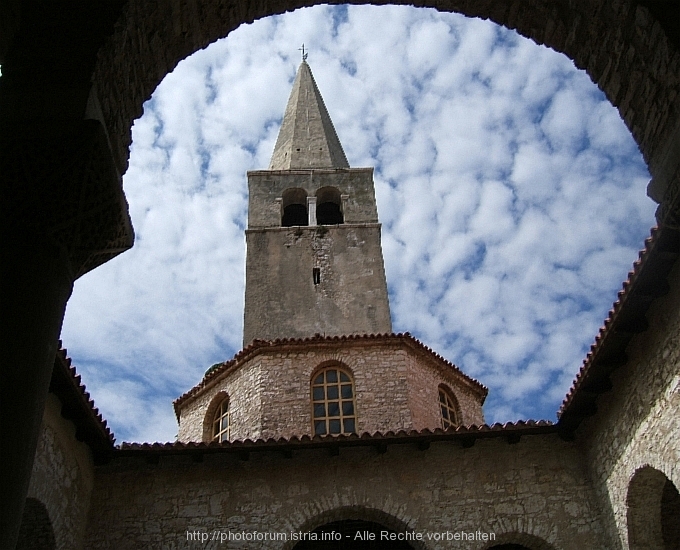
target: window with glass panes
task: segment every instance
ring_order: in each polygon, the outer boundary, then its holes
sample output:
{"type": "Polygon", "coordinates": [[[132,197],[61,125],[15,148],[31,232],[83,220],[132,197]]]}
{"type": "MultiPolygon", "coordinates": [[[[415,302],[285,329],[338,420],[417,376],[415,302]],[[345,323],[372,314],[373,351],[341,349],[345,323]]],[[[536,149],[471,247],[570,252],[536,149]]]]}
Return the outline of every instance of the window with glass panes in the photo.
{"type": "Polygon", "coordinates": [[[440,387],[439,390],[439,401],[441,412],[442,426],[444,430],[450,427],[455,427],[459,426],[457,401],[448,388],[440,387]]]}
{"type": "Polygon", "coordinates": [[[348,434],[356,432],[356,410],[354,384],[350,373],[338,367],[326,367],[313,376],[311,389],[312,397],[312,407],[313,431],[315,435],[336,434],[348,434]]]}
{"type": "Polygon", "coordinates": [[[226,398],[221,402],[214,415],[212,426],[212,440],[220,442],[229,440],[230,436],[230,421],[229,398],[226,398]]]}

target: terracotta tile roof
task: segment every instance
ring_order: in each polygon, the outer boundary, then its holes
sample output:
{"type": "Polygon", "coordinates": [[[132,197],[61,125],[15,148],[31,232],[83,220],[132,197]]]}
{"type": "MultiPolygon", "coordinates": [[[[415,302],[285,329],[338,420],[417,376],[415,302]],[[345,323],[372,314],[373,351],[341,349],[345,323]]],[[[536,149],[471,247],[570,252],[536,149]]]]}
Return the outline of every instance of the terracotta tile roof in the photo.
{"type": "Polygon", "coordinates": [[[318,334],[312,337],[292,339],[255,340],[239,352],[230,360],[212,366],[206,373],[201,382],[176,399],[173,403],[177,417],[179,418],[179,409],[187,400],[197,395],[217,381],[222,375],[235,369],[243,362],[262,352],[287,347],[334,344],[341,342],[346,344],[377,343],[385,342],[390,343],[399,342],[407,345],[416,352],[423,354],[435,360],[452,371],[468,383],[479,394],[483,401],[488,393],[488,388],[475,379],[465,374],[455,365],[425,345],[409,333],[368,334],[335,336],[325,336],[318,334]]]}
{"type": "Polygon", "coordinates": [[[666,279],[680,253],[680,231],[666,227],[662,229],[653,228],[650,236],[645,242],[645,246],[618,294],[618,298],[598,334],[558,412],[560,429],[565,433],[572,433],[584,418],[595,414],[597,396],[611,389],[610,373],[627,362],[626,347],[635,334],[645,331],[648,325],[645,315],[652,302],[669,291],[669,285],[666,279]]]}
{"type": "Polygon", "coordinates": [[[73,422],[76,428],[76,438],[86,443],[91,449],[96,460],[99,454],[110,452],[114,447],[115,439],[105,420],[99,412],[81,380],[81,377],[71,363],[71,359],[67,355],[67,350],[61,347],[61,342],[59,342],[59,349],[55,357],[49,391],[57,396],[62,404],[61,416],[73,422]]]}
{"type": "Polygon", "coordinates": [[[220,452],[285,451],[322,448],[368,446],[385,447],[390,444],[417,444],[426,449],[430,443],[449,441],[457,441],[466,447],[472,446],[477,439],[506,437],[509,443],[517,443],[522,436],[557,433],[557,425],[547,421],[528,420],[501,424],[460,427],[446,430],[438,429],[432,431],[428,429],[407,431],[343,435],[307,436],[273,439],[252,441],[248,439],[243,441],[199,443],[194,442],[184,443],[180,442],[168,443],[123,443],[115,452],[115,456],[133,456],[142,453],[152,453],[171,454],[220,452]]]}

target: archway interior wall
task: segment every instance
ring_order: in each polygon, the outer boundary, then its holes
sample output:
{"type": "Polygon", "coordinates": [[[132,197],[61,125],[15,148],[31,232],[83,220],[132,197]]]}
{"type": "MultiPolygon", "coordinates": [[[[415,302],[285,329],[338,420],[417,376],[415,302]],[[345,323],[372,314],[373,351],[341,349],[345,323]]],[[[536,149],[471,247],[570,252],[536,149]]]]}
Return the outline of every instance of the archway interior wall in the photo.
{"type": "MultiPolygon", "coordinates": [[[[289,459],[276,452],[250,452],[247,460],[235,453],[204,454],[202,462],[196,462],[191,455],[162,456],[155,466],[143,456],[123,458],[98,467],[85,548],[117,548],[123,545],[142,546],[150,539],[159,547],[187,546],[187,531],[287,533],[317,526],[320,518],[332,519],[333,509],[376,510],[419,532],[485,531],[497,534],[524,532],[538,537],[556,548],[607,547],[592,490],[582,468],[577,447],[552,435],[523,437],[519,443],[510,446],[504,438],[479,440],[470,449],[453,442],[434,443],[424,452],[413,445],[390,445],[382,455],[371,447],[341,448],[337,456],[330,456],[327,449],[296,451],[289,459]]],[[[284,548],[285,541],[262,541],[262,548],[284,548]]],[[[425,543],[427,548],[450,548],[450,542],[425,543]]],[[[481,550],[486,542],[478,540],[469,547],[481,550]]]]}
{"type": "Polygon", "coordinates": [[[649,465],[665,474],[676,486],[680,487],[680,442],[678,420],[680,416],[680,341],[677,336],[680,332],[680,261],[675,266],[668,279],[672,289],[663,301],[657,301],[648,312],[649,329],[634,339],[627,349],[628,363],[612,375],[613,390],[598,399],[597,403],[599,414],[580,428],[577,437],[586,436],[585,446],[592,478],[603,509],[612,511],[606,525],[612,539],[619,538],[623,547],[627,548],[627,495],[630,482],[638,468],[649,465]]]}
{"type": "MultiPolygon", "coordinates": [[[[490,20],[565,54],[588,73],[619,111],[638,143],[656,181],[651,190],[655,200],[660,201],[672,179],[677,178],[680,153],[674,137],[680,132],[680,97],[677,93],[680,70],[680,55],[649,11],[632,0],[617,2],[593,0],[568,6],[542,0],[518,0],[502,3],[477,2],[472,0],[450,0],[445,2],[426,1],[421,5],[490,20]]],[[[243,23],[313,4],[315,2],[241,3],[225,4],[217,0],[210,2],[191,1],[180,4],[167,0],[154,4],[127,4],[113,34],[100,50],[93,80],[118,167],[121,173],[126,171],[133,120],[141,116],[142,107],[160,81],[182,59],[222,37],[243,23]]]]}
{"type": "Polygon", "coordinates": [[[90,498],[94,484],[94,468],[90,450],[85,443],[79,442],[75,436],[75,425],[61,416],[62,404],[54,394],[48,394],[27,498],[35,498],[44,504],[51,520],[57,548],[80,548],[85,534],[86,520],[90,504],[90,498]]]}

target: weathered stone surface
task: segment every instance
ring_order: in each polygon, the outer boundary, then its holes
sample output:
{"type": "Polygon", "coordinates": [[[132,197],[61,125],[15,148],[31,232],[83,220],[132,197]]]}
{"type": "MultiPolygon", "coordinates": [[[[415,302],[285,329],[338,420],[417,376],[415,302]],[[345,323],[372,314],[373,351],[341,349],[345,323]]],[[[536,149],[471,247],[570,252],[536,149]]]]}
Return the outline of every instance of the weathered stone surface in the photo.
{"type": "Polygon", "coordinates": [[[226,372],[180,406],[179,440],[185,442],[211,441],[210,429],[213,411],[210,405],[228,395],[230,399],[231,421],[231,440],[262,439],[312,435],[311,379],[320,365],[338,364],[353,373],[356,402],[357,433],[431,429],[442,428],[437,387],[442,383],[450,388],[458,402],[462,425],[480,425],[484,423],[482,405],[486,392],[477,384],[428,353],[408,345],[396,338],[392,340],[358,340],[330,341],[313,345],[302,343],[279,346],[270,351],[266,349],[226,372]]]}
{"type": "Polygon", "coordinates": [[[285,170],[303,168],[349,168],[349,164],[308,64],[304,60],[298,70],[286,109],[269,168],[271,170],[285,170]]]}
{"type": "MultiPolygon", "coordinates": [[[[613,390],[598,399],[598,409],[603,411],[580,429],[585,439],[584,448],[601,509],[607,510],[607,527],[610,540],[624,548],[628,548],[627,499],[629,485],[636,472],[647,465],[662,473],[680,488],[680,338],[680,266],[677,262],[669,278],[672,290],[664,299],[653,306],[647,316],[650,326],[649,330],[634,339],[628,348],[629,362],[612,376],[613,390]]],[[[655,511],[650,509],[650,521],[655,511]]]]}
{"type": "Polygon", "coordinates": [[[247,253],[244,328],[244,345],[259,339],[310,337],[316,334],[335,335],[391,332],[391,323],[380,240],[380,224],[345,225],[252,230],[246,232],[247,253]],[[320,282],[316,285],[313,279],[313,268],[319,269],[320,282]]]}
{"type": "Polygon", "coordinates": [[[61,402],[52,394],[48,394],[28,495],[43,504],[47,510],[58,549],[74,549],[81,548],[85,534],[86,521],[90,505],[90,497],[94,482],[94,469],[90,448],[75,438],[75,425],[61,416],[61,402]]]}
{"type": "MultiPolygon", "coordinates": [[[[201,464],[182,456],[161,458],[158,465],[149,465],[142,460],[117,461],[98,470],[86,549],[226,547],[209,541],[208,546],[188,539],[187,531],[282,533],[306,531],[328,522],[348,518],[380,517],[380,521],[426,534],[479,530],[493,533],[500,539],[518,540],[517,533],[528,534],[559,548],[606,548],[599,512],[576,445],[562,442],[554,435],[525,437],[516,445],[509,445],[502,440],[482,440],[467,450],[453,443],[434,444],[425,452],[409,445],[392,445],[382,455],[371,448],[342,449],[337,457],[318,450],[296,452],[288,459],[277,453],[252,453],[246,462],[233,455],[217,454],[206,456],[201,464]]],[[[421,549],[486,548],[489,542],[425,541],[421,549]]],[[[226,548],[293,548],[293,541],[228,542],[226,548]]]]}

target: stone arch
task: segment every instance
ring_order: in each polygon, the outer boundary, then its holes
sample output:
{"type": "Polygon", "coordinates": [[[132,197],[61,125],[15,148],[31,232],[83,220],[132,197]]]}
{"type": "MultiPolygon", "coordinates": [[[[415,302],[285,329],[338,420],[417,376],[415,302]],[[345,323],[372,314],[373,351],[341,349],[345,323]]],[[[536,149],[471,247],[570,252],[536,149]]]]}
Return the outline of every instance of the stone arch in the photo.
{"type": "Polygon", "coordinates": [[[51,521],[45,504],[36,498],[30,497],[26,499],[20,527],[16,550],[51,550],[56,549],[56,541],[51,521]]]}
{"type": "Polygon", "coordinates": [[[646,465],[635,471],[629,483],[626,501],[626,515],[628,535],[628,545],[631,550],[641,549],[654,550],[672,549],[680,547],[680,495],[677,488],[669,478],[662,472],[650,466],[646,465]]]}
{"type": "Polygon", "coordinates": [[[517,545],[521,548],[523,546],[531,550],[556,550],[561,547],[557,532],[552,525],[544,522],[527,522],[525,517],[520,516],[498,517],[495,522],[489,524],[488,531],[494,533],[496,540],[479,543],[475,548],[482,550],[490,550],[498,546],[503,550],[503,545],[517,545]]]}
{"type": "Polygon", "coordinates": [[[554,546],[538,536],[522,532],[511,532],[497,535],[496,540],[488,543],[482,547],[485,550],[555,550],[554,546]]]}
{"type": "MultiPolygon", "coordinates": [[[[638,144],[655,179],[649,193],[658,202],[663,198],[669,183],[675,178],[680,146],[677,137],[680,132],[680,100],[675,91],[678,83],[672,71],[679,58],[677,39],[668,35],[657,18],[640,0],[626,0],[615,4],[595,0],[587,3],[557,4],[543,0],[517,0],[502,4],[453,0],[444,3],[427,0],[422,6],[490,20],[566,55],[580,68],[584,69],[617,108],[638,144]]],[[[154,4],[126,5],[113,34],[99,51],[92,81],[120,172],[126,169],[133,120],[142,114],[142,102],[149,97],[160,81],[179,61],[227,34],[243,23],[318,3],[311,0],[270,4],[237,2],[227,8],[218,0],[182,7],[169,0],[154,4]],[[119,82],[129,82],[129,86],[119,86],[119,82]]],[[[395,0],[392,4],[409,4],[402,0],[395,0]]]]}
{"type": "MultiPolygon", "coordinates": [[[[349,520],[361,520],[379,524],[390,530],[397,532],[411,531],[415,529],[413,521],[405,518],[397,512],[390,513],[380,509],[367,506],[355,505],[332,507],[307,517],[291,528],[290,532],[310,532],[319,527],[332,523],[349,520]]],[[[424,542],[414,541],[410,544],[414,549],[423,550],[427,548],[424,542]]],[[[296,541],[289,541],[283,546],[283,550],[291,550],[295,547],[296,541]]]]}
{"type": "Polygon", "coordinates": [[[203,434],[202,441],[206,443],[212,441],[212,426],[214,415],[218,409],[225,400],[230,400],[230,397],[227,391],[222,390],[214,396],[206,410],[203,421],[203,434]]]}
{"type": "Polygon", "coordinates": [[[282,203],[281,224],[284,227],[299,226],[305,226],[309,225],[307,198],[307,192],[301,188],[288,188],[282,192],[282,203]]]}
{"type": "Polygon", "coordinates": [[[319,189],[316,193],[317,202],[316,209],[316,217],[318,225],[335,225],[344,223],[341,193],[336,187],[327,186],[319,189]]]}

